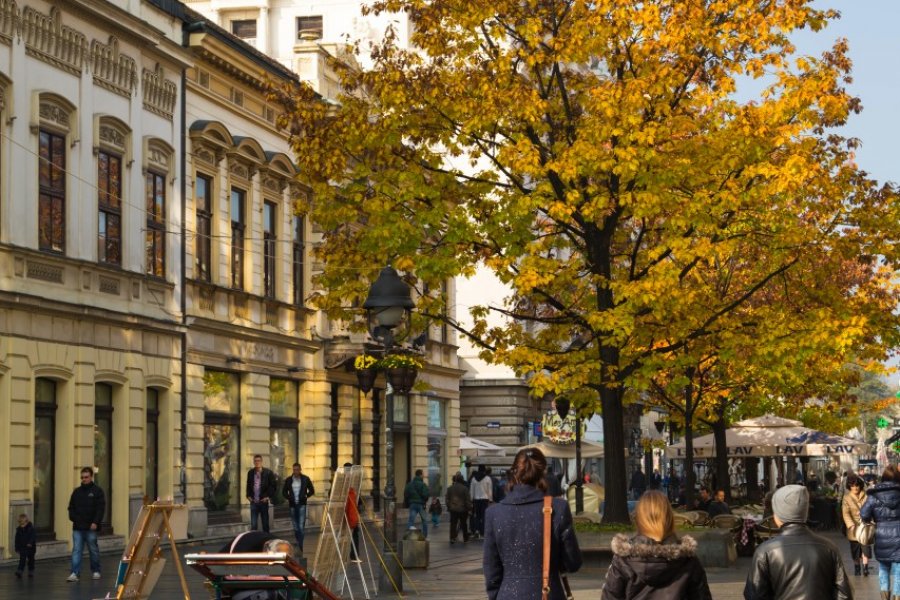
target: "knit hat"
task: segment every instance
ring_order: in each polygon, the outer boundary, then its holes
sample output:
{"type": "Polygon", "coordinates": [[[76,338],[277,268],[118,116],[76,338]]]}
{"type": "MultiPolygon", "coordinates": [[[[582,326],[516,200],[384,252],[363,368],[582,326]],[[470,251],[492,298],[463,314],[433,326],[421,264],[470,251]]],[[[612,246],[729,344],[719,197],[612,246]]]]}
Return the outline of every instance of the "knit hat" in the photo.
{"type": "Polygon", "coordinates": [[[777,490],[772,497],[772,508],[775,516],[784,523],[805,523],[808,517],[809,497],[807,490],[804,486],[798,485],[785,485],[777,490]]]}

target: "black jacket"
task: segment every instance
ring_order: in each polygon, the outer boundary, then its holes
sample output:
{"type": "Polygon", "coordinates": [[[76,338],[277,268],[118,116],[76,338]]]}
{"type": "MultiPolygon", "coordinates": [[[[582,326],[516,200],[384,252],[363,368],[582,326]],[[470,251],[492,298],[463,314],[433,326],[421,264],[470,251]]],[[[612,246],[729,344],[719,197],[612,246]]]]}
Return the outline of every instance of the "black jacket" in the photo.
{"type": "MultiPolygon", "coordinates": [[[[511,489],[502,501],[489,507],[486,512],[483,563],[488,600],[540,600],[541,596],[543,548],[543,509],[544,493],[533,486],[518,484],[511,489]]],[[[573,527],[572,517],[567,501],[555,497],[552,502],[551,558],[550,565],[551,600],[561,600],[565,598],[559,575],[560,571],[571,573],[581,568],[582,558],[573,527]]]]}
{"type": "Polygon", "coordinates": [[[16,527],[14,548],[15,552],[20,553],[34,551],[36,547],[36,533],[32,523],[28,522],[24,527],[16,527]]]}
{"type": "Polygon", "coordinates": [[[613,539],[611,546],[614,554],[601,595],[602,600],[630,600],[634,598],[645,600],[712,600],[705,571],[696,555],[697,542],[688,535],[679,540],[673,536],[660,543],[639,534],[631,538],[623,534],[617,534],[613,539]]]}
{"type": "MultiPolygon", "coordinates": [[[[263,467],[261,471],[260,500],[267,497],[271,502],[274,498],[277,490],[277,479],[274,473],[270,470],[263,467]]],[[[255,469],[250,469],[247,474],[246,491],[245,497],[252,499],[254,495],[253,493],[255,473],[255,469]]]]}
{"type": "Polygon", "coordinates": [[[873,521],[877,524],[874,545],[875,558],[880,562],[900,562],[900,485],[893,482],[882,482],[867,491],[867,499],[860,511],[860,519],[866,522],[873,521]]]}
{"type": "Polygon", "coordinates": [[[283,497],[287,499],[290,507],[301,505],[306,505],[308,498],[314,495],[315,491],[311,479],[307,476],[301,473],[301,487],[299,496],[294,498],[293,483],[294,478],[293,475],[286,477],[282,491],[283,497]]]}
{"type": "Polygon", "coordinates": [[[472,509],[472,500],[471,502],[469,491],[463,483],[455,482],[448,488],[445,498],[448,512],[461,513],[469,513],[472,509]]]}
{"type": "Polygon", "coordinates": [[[92,524],[96,524],[98,531],[105,513],[105,496],[103,490],[93,482],[89,484],[82,484],[72,492],[68,507],[69,520],[73,523],[73,530],[90,530],[92,524]]]}
{"type": "Polygon", "coordinates": [[[810,599],[849,600],[854,596],[839,552],[831,542],[811,532],[804,524],[790,523],[782,526],[780,534],[765,542],[755,550],[744,591],[744,600],[806,600],[810,599]]]}

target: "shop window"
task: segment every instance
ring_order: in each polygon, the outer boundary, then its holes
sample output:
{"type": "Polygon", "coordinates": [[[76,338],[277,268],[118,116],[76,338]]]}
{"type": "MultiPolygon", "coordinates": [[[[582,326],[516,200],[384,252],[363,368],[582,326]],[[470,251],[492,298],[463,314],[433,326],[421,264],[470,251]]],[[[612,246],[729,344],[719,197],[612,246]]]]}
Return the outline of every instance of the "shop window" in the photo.
{"type": "MultiPolygon", "coordinates": [[[[299,425],[299,387],[296,381],[271,378],[270,383],[270,451],[271,469],[279,478],[280,485],[290,474],[292,465],[299,460],[299,437],[298,433],[299,425]]],[[[276,507],[276,513],[287,515],[287,509],[286,500],[281,496],[280,489],[273,502],[276,507]]]]}
{"type": "Polygon", "coordinates": [[[240,379],[239,374],[212,370],[207,370],[204,374],[204,503],[209,512],[208,518],[211,523],[238,520],[242,491],[239,468],[240,444],[240,379]]]}
{"type": "Polygon", "coordinates": [[[159,446],[159,420],[160,394],[158,389],[148,388],[146,398],[145,454],[145,494],[152,501],[159,498],[158,478],[160,465],[159,446]]]}
{"type": "Polygon", "coordinates": [[[112,479],[111,475],[113,460],[113,388],[110,384],[96,383],[95,388],[94,448],[94,482],[104,491],[106,499],[106,510],[103,518],[102,529],[105,534],[113,533],[110,524],[113,502],[112,479]]]}
{"type": "Polygon", "coordinates": [[[57,400],[57,385],[55,381],[38,377],[35,381],[35,409],[33,490],[32,494],[34,505],[32,518],[39,540],[55,540],[54,525],[54,501],[56,477],[55,466],[56,418],[57,400]]]}
{"type": "Polygon", "coordinates": [[[447,432],[446,427],[446,403],[439,399],[428,399],[428,429],[427,446],[428,468],[428,485],[432,495],[442,497],[444,493],[443,485],[447,478],[446,447],[447,432]]]}

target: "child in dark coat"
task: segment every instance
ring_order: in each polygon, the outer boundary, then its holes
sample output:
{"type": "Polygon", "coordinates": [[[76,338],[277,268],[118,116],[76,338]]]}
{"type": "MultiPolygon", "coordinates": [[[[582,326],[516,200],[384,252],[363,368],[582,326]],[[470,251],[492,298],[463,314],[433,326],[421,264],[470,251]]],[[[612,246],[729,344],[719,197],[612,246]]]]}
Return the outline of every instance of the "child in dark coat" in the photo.
{"type": "Polygon", "coordinates": [[[23,513],[19,515],[15,538],[15,550],[19,555],[19,562],[18,567],[15,573],[20,579],[27,563],[28,573],[28,577],[33,577],[35,566],[36,542],[36,534],[33,525],[29,520],[27,515],[23,513]]]}
{"type": "Polygon", "coordinates": [[[436,497],[434,497],[430,506],[429,511],[431,515],[431,519],[433,527],[437,528],[440,522],[440,517],[442,513],[442,506],[440,500],[436,497]]]}

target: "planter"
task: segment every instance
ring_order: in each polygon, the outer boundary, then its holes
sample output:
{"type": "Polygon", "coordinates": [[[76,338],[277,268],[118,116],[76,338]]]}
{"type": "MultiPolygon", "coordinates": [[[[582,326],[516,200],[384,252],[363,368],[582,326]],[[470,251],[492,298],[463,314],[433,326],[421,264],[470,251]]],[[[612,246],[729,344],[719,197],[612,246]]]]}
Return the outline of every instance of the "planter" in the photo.
{"type": "Polygon", "coordinates": [[[396,393],[406,394],[411,390],[416,380],[418,372],[417,369],[410,367],[394,367],[386,369],[386,376],[391,386],[396,393]]]}
{"type": "Polygon", "coordinates": [[[358,386],[364,394],[368,393],[373,388],[377,374],[377,370],[369,368],[365,369],[360,369],[356,370],[358,382],[358,386]]]}

